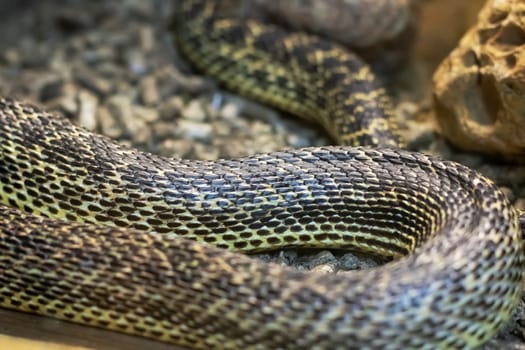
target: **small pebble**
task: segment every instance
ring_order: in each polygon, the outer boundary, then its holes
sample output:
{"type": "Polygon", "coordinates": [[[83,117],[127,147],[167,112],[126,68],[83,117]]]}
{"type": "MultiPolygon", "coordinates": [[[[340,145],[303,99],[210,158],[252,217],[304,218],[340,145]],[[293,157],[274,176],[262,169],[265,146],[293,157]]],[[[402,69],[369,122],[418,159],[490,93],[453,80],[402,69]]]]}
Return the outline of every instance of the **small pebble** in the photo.
{"type": "Polygon", "coordinates": [[[212,126],[208,123],[197,122],[185,119],[181,119],[177,121],[177,130],[178,134],[185,138],[190,139],[202,141],[208,141],[211,139],[213,131],[212,126]]]}
{"type": "Polygon", "coordinates": [[[237,104],[233,103],[225,103],[220,110],[219,114],[220,118],[227,120],[232,120],[236,118],[238,118],[240,112],[239,107],[237,104]]]}
{"type": "Polygon", "coordinates": [[[335,268],[337,264],[337,260],[333,253],[327,250],[323,250],[312,255],[308,255],[303,257],[298,260],[298,264],[302,266],[307,270],[311,270],[321,272],[334,272],[335,268]]]}
{"type": "Polygon", "coordinates": [[[202,104],[199,100],[192,100],[184,109],[182,112],[182,116],[186,119],[195,122],[204,122],[207,118],[207,116],[202,104]]]}
{"type": "Polygon", "coordinates": [[[78,95],[78,124],[89,130],[93,131],[97,126],[96,113],[98,105],[98,100],[96,96],[88,91],[84,90],[81,90],[78,95]]]}
{"type": "Polygon", "coordinates": [[[143,52],[148,52],[154,49],[155,45],[154,29],[150,26],[149,26],[144,25],[139,28],[139,42],[140,47],[143,52]]]}
{"type": "Polygon", "coordinates": [[[142,120],[135,118],[132,108],[132,102],[130,97],[126,95],[122,94],[120,95],[114,95],[108,100],[106,104],[108,109],[115,121],[117,121],[119,126],[126,132],[126,134],[132,135],[145,127],[146,123],[142,120]]]}
{"type": "Polygon", "coordinates": [[[219,153],[217,149],[208,145],[202,144],[200,143],[196,143],[193,148],[193,154],[195,159],[206,160],[215,160],[219,158],[219,153]]]}
{"type": "Polygon", "coordinates": [[[120,139],[123,134],[123,129],[110,111],[107,106],[100,106],[97,110],[96,117],[100,130],[103,134],[114,139],[120,139]]]}
{"type": "Polygon", "coordinates": [[[71,117],[76,116],[78,112],[78,100],[77,102],[78,87],[71,83],[65,83],[63,86],[61,95],[54,99],[48,101],[46,104],[47,107],[53,110],[58,110],[66,116],[71,117]]]}
{"type": "Polygon", "coordinates": [[[98,96],[102,97],[107,95],[111,92],[112,84],[106,79],[99,76],[94,72],[89,70],[80,70],[75,73],[76,77],[76,82],[81,86],[93,92],[98,96]]]}
{"type": "Polygon", "coordinates": [[[155,105],[159,102],[160,98],[159,92],[157,86],[155,76],[151,75],[144,78],[141,82],[139,86],[139,92],[140,98],[142,103],[146,105],[155,105]]]}
{"type": "Polygon", "coordinates": [[[181,112],[184,108],[184,100],[179,96],[175,95],[162,102],[159,108],[160,119],[167,121],[171,121],[175,120],[179,116],[183,113],[181,112]]]}
{"type": "MultiPolygon", "coordinates": [[[[160,141],[163,140],[175,138],[177,134],[177,127],[175,122],[168,122],[160,121],[153,124],[152,127],[153,136],[155,139],[160,141]]],[[[185,144],[190,144],[190,143],[184,140],[185,144]]]]}
{"type": "Polygon", "coordinates": [[[130,52],[127,57],[128,67],[131,73],[138,76],[144,75],[147,71],[147,67],[145,58],[142,52],[141,52],[137,50],[130,52]]]}
{"type": "Polygon", "coordinates": [[[186,140],[166,139],[161,142],[159,148],[158,153],[161,155],[170,157],[175,158],[189,158],[193,149],[193,145],[186,140]]]}
{"type": "Polygon", "coordinates": [[[301,148],[306,147],[311,145],[311,144],[310,140],[306,138],[301,135],[294,133],[289,133],[287,137],[286,136],[286,141],[291,147],[296,148],[301,148]]]}
{"type": "Polygon", "coordinates": [[[157,109],[156,108],[141,106],[143,105],[132,105],[132,111],[134,118],[140,119],[141,120],[147,123],[153,123],[159,119],[159,113],[157,109]]]}
{"type": "Polygon", "coordinates": [[[345,253],[339,260],[339,268],[346,271],[348,270],[365,269],[375,267],[379,265],[377,261],[369,257],[367,257],[362,254],[357,255],[351,252],[349,253],[345,253]]]}

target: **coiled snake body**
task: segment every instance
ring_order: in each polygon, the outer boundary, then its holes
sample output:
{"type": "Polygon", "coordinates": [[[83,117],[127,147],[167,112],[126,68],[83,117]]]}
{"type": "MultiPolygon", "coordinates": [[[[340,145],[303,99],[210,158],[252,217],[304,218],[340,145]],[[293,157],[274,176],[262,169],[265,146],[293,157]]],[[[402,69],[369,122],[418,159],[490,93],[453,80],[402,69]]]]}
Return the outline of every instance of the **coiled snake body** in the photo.
{"type": "MultiPolygon", "coordinates": [[[[394,148],[327,147],[296,150],[214,162],[167,159],[126,148],[102,136],[95,135],[34,107],[6,99],[0,99],[0,200],[8,206],[0,206],[0,305],[171,342],[198,349],[401,349],[472,348],[490,338],[509,316],[519,297],[524,264],[517,212],[491,182],[465,166],[394,148]],[[322,247],[361,249],[400,259],[375,269],[343,275],[305,273],[252,259],[232,251],[253,252],[284,247],[322,247]]],[[[306,35],[287,34],[273,27],[214,18],[213,3],[203,1],[178,2],[177,39],[181,50],[201,68],[207,68],[234,89],[244,91],[308,118],[317,118],[338,142],[395,147],[398,143],[395,131],[391,132],[388,100],[367,69],[357,59],[335,46],[306,35]],[[263,52],[275,49],[271,65],[263,52]],[[280,59],[292,60],[288,67],[280,66],[280,59]]]]}

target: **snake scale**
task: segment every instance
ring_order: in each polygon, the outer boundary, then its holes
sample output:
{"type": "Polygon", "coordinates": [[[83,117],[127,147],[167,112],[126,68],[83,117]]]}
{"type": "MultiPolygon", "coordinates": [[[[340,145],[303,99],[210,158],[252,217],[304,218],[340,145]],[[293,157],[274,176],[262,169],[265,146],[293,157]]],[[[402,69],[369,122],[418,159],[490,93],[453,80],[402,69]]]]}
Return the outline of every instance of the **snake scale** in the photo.
{"type": "Polygon", "coordinates": [[[231,160],[205,161],[168,159],[127,148],[107,138],[89,132],[36,107],[5,98],[0,99],[0,257],[0,306],[148,337],[196,349],[469,349],[486,341],[506,322],[520,297],[524,258],[517,212],[491,181],[459,164],[400,149],[388,98],[364,63],[337,46],[305,34],[288,33],[273,26],[216,17],[213,1],[186,0],[177,2],[175,21],[176,40],[181,51],[196,65],[232,89],[322,124],[340,146],[283,151],[231,160]],[[394,262],[372,269],[343,275],[307,273],[249,258],[242,254],[288,247],[356,249],[396,258],[394,262]]]}

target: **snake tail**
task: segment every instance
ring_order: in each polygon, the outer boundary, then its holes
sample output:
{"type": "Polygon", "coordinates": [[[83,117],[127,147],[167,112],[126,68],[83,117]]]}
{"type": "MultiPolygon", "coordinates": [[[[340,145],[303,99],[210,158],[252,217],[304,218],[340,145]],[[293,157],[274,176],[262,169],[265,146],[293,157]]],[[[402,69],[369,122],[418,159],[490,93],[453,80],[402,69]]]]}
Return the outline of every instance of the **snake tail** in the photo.
{"type": "Polygon", "coordinates": [[[361,145],[389,147],[401,147],[402,143],[392,112],[392,104],[385,90],[366,64],[357,56],[340,46],[315,36],[299,32],[289,32],[279,27],[251,20],[242,21],[217,16],[216,1],[185,0],[177,2],[173,26],[175,41],[180,51],[195,67],[223,84],[226,88],[321,125],[338,144],[357,146],[361,145]]]}

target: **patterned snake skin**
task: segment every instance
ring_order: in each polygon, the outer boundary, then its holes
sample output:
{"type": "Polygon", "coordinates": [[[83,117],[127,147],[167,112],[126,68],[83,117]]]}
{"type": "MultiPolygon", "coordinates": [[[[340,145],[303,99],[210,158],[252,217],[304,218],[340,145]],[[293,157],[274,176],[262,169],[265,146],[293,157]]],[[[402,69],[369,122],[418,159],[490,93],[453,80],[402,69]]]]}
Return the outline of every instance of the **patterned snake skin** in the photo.
{"type": "MultiPolygon", "coordinates": [[[[0,203],[0,263],[0,306],[157,339],[196,349],[470,349],[486,341],[506,322],[520,297],[524,259],[518,213],[491,181],[459,164],[394,148],[338,147],[308,148],[220,161],[172,160],[126,148],[109,139],[78,128],[66,120],[14,100],[0,99],[0,203]],[[339,275],[301,272],[239,255],[287,247],[357,249],[397,259],[379,268],[339,275]]],[[[303,117],[317,119],[337,141],[351,145],[358,143],[392,147],[398,145],[396,133],[391,131],[388,101],[368,70],[352,55],[343,64],[328,54],[339,50],[314,38],[292,34],[291,46],[297,56],[290,57],[297,72],[312,64],[309,74],[301,74],[292,83],[277,62],[272,66],[253,68],[253,48],[232,47],[231,37],[242,37],[245,42],[255,42],[275,27],[256,24],[245,26],[230,20],[213,19],[213,2],[183,1],[178,2],[178,45],[195,62],[209,56],[210,74],[230,72],[231,87],[293,111],[311,111],[303,117]],[[317,51],[300,51],[297,42],[314,43],[317,51]],[[304,55],[321,57],[319,68],[308,59],[297,68],[304,55]],[[316,87],[328,92],[320,98],[309,86],[321,77],[316,87]],[[255,75],[263,76],[262,85],[256,86],[255,75]],[[236,58],[226,62],[217,52],[236,58]],[[351,69],[355,77],[339,77],[351,69]],[[225,69],[239,62],[240,70],[225,69]],[[302,95],[300,103],[288,99],[302,95]]],[[[280,40],[265,40],[285,47],[288,36],[277,30],[280,40]]]]}

